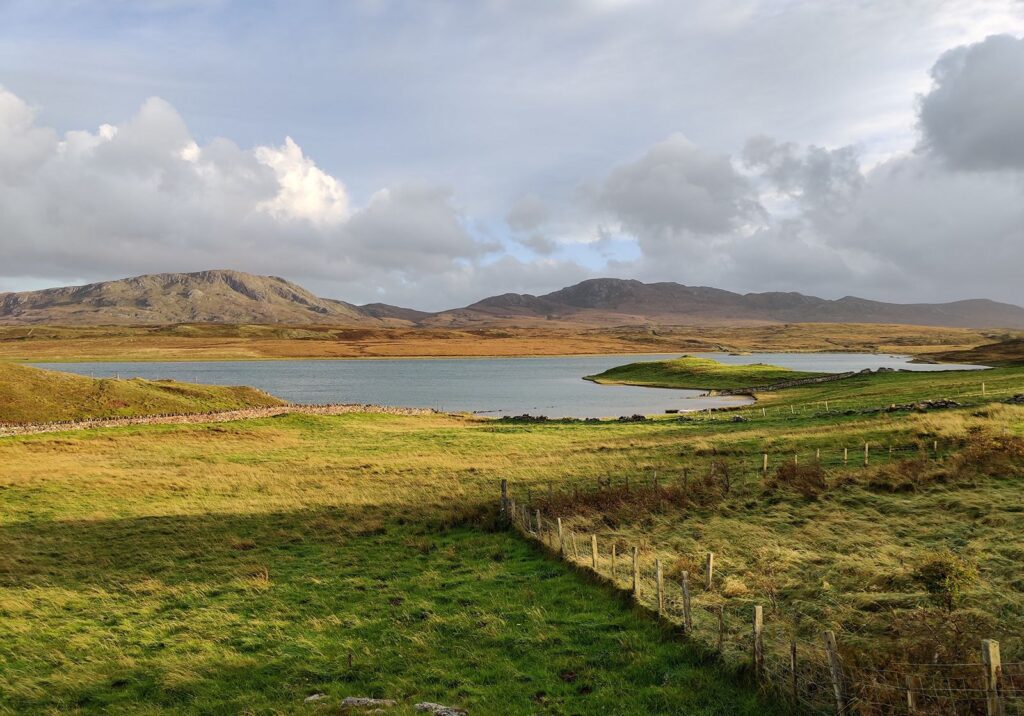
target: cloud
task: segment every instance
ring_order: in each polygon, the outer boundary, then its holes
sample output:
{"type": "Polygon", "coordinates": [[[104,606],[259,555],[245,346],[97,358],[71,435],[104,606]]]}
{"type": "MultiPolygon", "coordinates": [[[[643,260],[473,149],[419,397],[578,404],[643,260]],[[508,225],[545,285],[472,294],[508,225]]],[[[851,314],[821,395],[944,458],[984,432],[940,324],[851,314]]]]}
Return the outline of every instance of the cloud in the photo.
{"type": "Polygon", "coordinates": [[[102,279],[147,272],[229,267],[258,272],[351,283],[354,290],[334,290],[347,298],[369,297],[379,288],[453,270],[484,256],[495,245],[472,238],[449,190],[422,183],[402,183],[377,191],[363,207],[353,207],[342,182],[319,168],[290,136],[280,145],[244,149],[221,137],[199,145],[176,110],[163,99],[151,98],[127,121],[90,131],[75,130],[63,135],[37,124],[34,112],[15,94],[0,89],[0,216],[4,217],[2,276],[102,279]]]}
{"type": "Polygon", "coordinates": [[[956,48],[943,54],[931,69],[934,86],[920,101],[920,124],[924,148],[947,161],[951,167],[970,169],[1024,169],[1024,39],[1006,35],[990,36],[982,42],[956,48]]]}
{"type": "MultiPolygon", "coordinates": [[[[148,272],[228,267],[287,276],[325,295],[355,301],[385,300],[430,309],[447,308],[505,291],[545,292],[587,277],[607,275],[708,285],[742,291],[793,290],[835,297],[848,294],[907,301],[987,296],[1018,303],[1024,301],[1018,276],[1024,249],[1024,40],[1000,35],[951,50],[922,64],[916,134],[898,151],[879,151],[878,145],[790,141],[759,133],[738,142],[735,156],[669,132],[688,117],[676,114],[644,142],[627,143],[642,150],[621,151],[611,135],[608,149],[579,144],[571,178],[545,166],[532,181],[518,178],[507,202],[498,193],[485,212],[466,203],[466,187],[440,180],[422,181],[416,171],[391,171],[381,183],[359,189],[365,177],[329,171],[293,138],[304,131],[280,132],[283,141],[244,147],[226,138],[198,139],[174,106],[159,97],[146,100],[128,120],[62,133],[41,123],[35,108],[11,92],[0,90],[0,279],[98,280],[148,272]]],[[[554,164],[552,145],[572,140],[538,136],[537,143],[512,147],[501,134],[502,149],[554,164]]],[[[532,76],[515,88],[555,94],[559,83],[534,85],[532,76]]],[[[620,47],[594,66],[614,70],[620,47]]],[[[476,156],[477,178],[493,171],[476,156]]],[[[834,119],[839,123],[856,121],[852,113],[834,119]]],[[[903,95],[909,109],[915,87],[903,95]]],[[[903,124],[913,134],[913,116],[903,124]]]]}
{"type": "Polygon", "coordinates": [[[863,182],[858,149],[851,146],[830,149],[814,146],[802,148],[791,142],[782,143],[760,134],[748,140],[743,151],[743,160],[747,167],[759,172],[768,182],[772,189],[792,199],[807,217],[818,223],[830,220],[843,213],[860,192],[863,182]]]}
{"type": "Polygon", "coordinates": [[[354,214],[338,236],[339,243],[347,247],[368,264],[413,275],[440,271],[456,260],[477,257],[496,247],[474,241],[463,226],[461,217],[451,205],[451,190],[423,184],[404,184],[375,193],[365,208],[354,214]]]}
{"type": "Polygon", "coordinates": [[[517,231],[532,231],[538,228],[550,218],[550,210],[547,204],[535,194],[527,194],[515,202],[507,214],[506,221],[510,228],[517,231]]]}
{"type": "Polygon", "coordinates": [[[675,134],[650,148],[640,159],[613,168],[596,192],[596,204],[621,223],[623,230],[635,236],[646,252],[653,253],[669,250],[681,243],[693,244],[695,239],[732,232],[748,222],[759,220],[764,213],[748,180],[736,171],[728,157],[701,149],[680,134],[675,134]]]}
{"type": "Polygon", "coordinates": [[[259,208],[276,217],[303,218],[319,224],[335,224],[344,220],[348,216],[349,201],[345,188],[338,180],[318,168],[311,159],[304,156],[302,150],[291,137],[286,137],[282,147],[257,147],[254,152],[257,160],[273,169],[279,185],[279,191],[273,199],[263,202],[259,208]]]}
{"type": "Polygon", "coordinates": [[[558,248],[558,244],[548,237],[540,233],[532,233],[517,239],[518,243],[541,255],[546,256],[553,254],[558,248]]]}

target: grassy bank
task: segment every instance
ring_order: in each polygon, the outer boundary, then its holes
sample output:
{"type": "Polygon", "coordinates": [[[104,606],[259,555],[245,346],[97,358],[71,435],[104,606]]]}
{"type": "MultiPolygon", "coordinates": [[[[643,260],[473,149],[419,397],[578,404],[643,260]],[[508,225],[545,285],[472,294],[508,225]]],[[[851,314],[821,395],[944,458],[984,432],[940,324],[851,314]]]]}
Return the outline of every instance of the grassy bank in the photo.
{"type": "Polygon", "coordinates": [[[737,389],[774,384],[785,381],[814,378],[827,375],[823,373],[797,371],[765,364],[737,365],[727,365],[714,360],[689,356],[672,360],[637,362],[615,367],[596,375],[586,376],[587,380],[604,384],[618,384],[670,388],[710,390],[717,389],[737,389]]]}
{"type": "Polygon", "coordinates": [[[75,420],[100,417],[131,417],[172,413],[198,413],[280,405],[285,402],[263,392],[249,387],[221,387],[165,381],[98,379],[44,370],[0,361],[0,423],[25,423],[75,420]]]}

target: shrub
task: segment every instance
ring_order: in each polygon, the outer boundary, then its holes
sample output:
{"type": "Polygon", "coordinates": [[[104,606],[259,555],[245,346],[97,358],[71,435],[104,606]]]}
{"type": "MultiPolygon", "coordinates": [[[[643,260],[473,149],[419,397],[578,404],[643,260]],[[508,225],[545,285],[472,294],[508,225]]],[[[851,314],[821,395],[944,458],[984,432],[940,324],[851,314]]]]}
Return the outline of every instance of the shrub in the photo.
{"type": "Polygon", "coordinates": [[[977,582],[978,572],[976,566],[959,556],[948,550],[943,550],[918,566],[914,573],[914,577],[932,596],[939,605],[950,611],[962,606],[967,590],[977,582]]]}
{"type": "Polygon", "coordinates": [[[769,489],[784,488],[792,489],[809,499],[814,499],[821,495],[828,487],[824,471],[819,464],[800,465],[792,462],[781,464],[772,478],[768,482],[769,489]]]}

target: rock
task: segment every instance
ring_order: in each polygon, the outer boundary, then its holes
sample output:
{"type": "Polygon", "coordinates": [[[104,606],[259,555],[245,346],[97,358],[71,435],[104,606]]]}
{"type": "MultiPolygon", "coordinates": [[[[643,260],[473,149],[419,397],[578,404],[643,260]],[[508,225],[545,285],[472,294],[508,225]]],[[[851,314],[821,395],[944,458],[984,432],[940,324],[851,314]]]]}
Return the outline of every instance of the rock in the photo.
{"type": "Polygon", "coordinates": [[[1005,401],[1006,403],[1011,404],[1024,404],[1024,394],[1016,394],[1005,401]]]}
{"type": "Polygon", "coordinates": [[[308,703],[319,701],[326,698],[326,695],[322,693],[315,693],[305,698],[304,701],[308,703]]]}
{"type": "Polygon", "coordinates": [[[467,716],[468,712],[466,710],[454,707],[445,706],[440,704],[428,702],[416,703],[414,707],[417,711],[421,711],[431,713],[437,716],[467,716]]]}
{"type": "Polygon", "coordinates": [[[917,411],[921,412],[939,409],[947,409],[961,407],[958,402],[948,399],[938,399],[934,400],[928,400],[916,403],[902,404],[893,404],[886,408],[886,412],[917,411]]]}
{"type": "Polygon", "coordinates": [[[748,422],[750,418],[747,418],[741,415],[736,415],[731,418],[731,422],[741,423],[744,422],[748,422]]]}
{"type": "Polygon", "coordinates": [[[387,707],[393,707],[398,703],[392,699],[381,699],[366,697],[350,697],[343,698],[342,707],[376,708],[387,707]]]}

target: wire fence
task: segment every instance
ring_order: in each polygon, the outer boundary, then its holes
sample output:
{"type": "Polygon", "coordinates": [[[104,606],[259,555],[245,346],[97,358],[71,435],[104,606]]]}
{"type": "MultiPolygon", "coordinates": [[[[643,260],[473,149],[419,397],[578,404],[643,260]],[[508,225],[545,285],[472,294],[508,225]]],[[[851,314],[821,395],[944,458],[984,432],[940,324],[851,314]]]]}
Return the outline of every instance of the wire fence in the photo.
{"type": "MultiPolygon", "coordinates": [[[[719,557],[711,552],[698,558],[626,543],[622,538],[608,532],[576,533],[563,524],[562,516],[550,509],[558,502],[544,502],[547,512],[531,504],[527,495],[516,496],[502,481],[502,515],[517,531],[578,567],[591,571],[618,589],[628,591],[638,605],[728,661],[748,668],[762,687],[789,701],[797,711],[878,716],[889,714],[1024,715],[1024,662],[1001,663],[998,641],[986,639],[976,644],[971,657],[959,663],[892,661],[877,662],[869,653],[873,636],[854,624],[823,624],[817,614],[807,613],[799,602],[782,604],[777,597],[750,593],[726,594],[731,579],[740,577],[722,568],[719,557]]],[[[654,493],[659,489],[656,482],[645,488],[654,493]]]]}
{"type": "MultiPolygon", "coordinates": [[[[788,418],[825,417],[858,414],[875,414],[888,411],[899,412],[940,408],[976,407],[996,402],[1024,403],[1024,386],[1001,388],[988,388],[983,380],[970,388],[962,387],[948,391],[941,397],[902,397],[908,402],[871,404],[862,397],[838,397],[809,401],[783,402],[774,400],[769,403],[723,408],[713,408],[682,413],[683,420],[729,420],[732,414],[742,414],[744,421],[760,417],[773,419],[788,418]]],[[[709,391],[709,395],[735,395],[750,394],[743,391],[709,391]]],[[[756,391],[761,394],[774,395],[776,391],[756,391]]]]}
{"type": "Polygon", "coordinates": [[[906,443],[877,440],[851,443],[845,446],[782,448],[774,446],[758,451],[718,447],[672,457],[668,462],[673,464],[678,456],[686,457],[686,466],[650,464],[642,473],[626,473],[589,476],[568,475],[546,482],[534,480],[516,486],[518,494],[529,503],[542,502],[550,509],[565,511],[582,498],[599,507],[603,497],[614,499],[618,493],[630,494],[639,499],[645,492],[649,499],[661,502],[671,502],[675,499],[690,501],[700,493],[701,483],[714,482],[719,491],[729,494],[741,486],[770,485],[778,469],[789,467],[820,468],[822,472],[842,470],[844,476],[855,475],[859,471],[891,464],[914,462],[924,465],[938,466],[959,452],[968,444],[968,439],[920,439],[906,443]]]}

